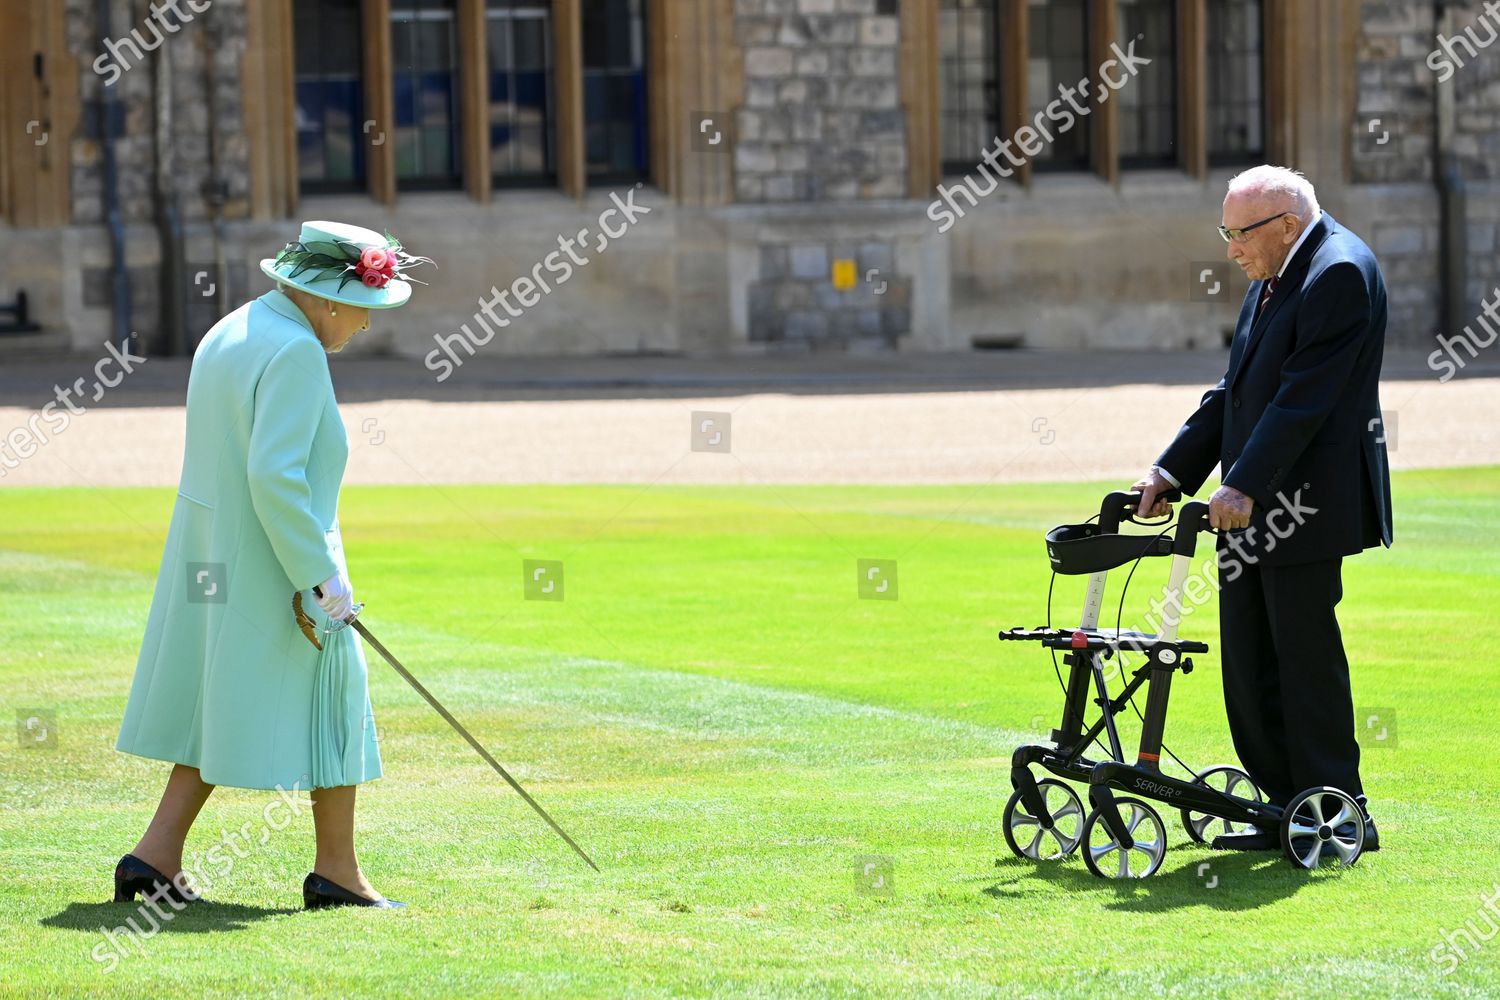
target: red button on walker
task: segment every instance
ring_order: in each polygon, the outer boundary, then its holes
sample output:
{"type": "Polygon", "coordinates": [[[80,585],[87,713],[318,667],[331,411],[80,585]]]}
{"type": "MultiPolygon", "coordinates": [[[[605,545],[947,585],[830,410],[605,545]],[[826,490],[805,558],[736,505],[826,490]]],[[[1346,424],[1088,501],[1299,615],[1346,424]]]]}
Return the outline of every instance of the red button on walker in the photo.
{"type": "Polygon", "coordinates": [[[1071,647],[1075,649],[1086,649],[1088,646],[1088,636],[1086,632],[1080,630],[1076,630],[1072,633],[1071,640],[1071,647]]]}

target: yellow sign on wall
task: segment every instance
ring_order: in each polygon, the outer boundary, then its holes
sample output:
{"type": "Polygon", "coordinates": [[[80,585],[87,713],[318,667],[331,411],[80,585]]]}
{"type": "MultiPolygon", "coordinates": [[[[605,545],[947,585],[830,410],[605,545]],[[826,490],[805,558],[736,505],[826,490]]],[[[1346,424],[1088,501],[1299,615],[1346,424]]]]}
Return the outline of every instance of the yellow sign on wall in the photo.
{"type": "Polygon", "coordinates": [[[832,282],[835,288],[840,291],[847,291],[853,289],[858,284],[856,263],[855,259],[834,259],[832,267],[832,282]]]}

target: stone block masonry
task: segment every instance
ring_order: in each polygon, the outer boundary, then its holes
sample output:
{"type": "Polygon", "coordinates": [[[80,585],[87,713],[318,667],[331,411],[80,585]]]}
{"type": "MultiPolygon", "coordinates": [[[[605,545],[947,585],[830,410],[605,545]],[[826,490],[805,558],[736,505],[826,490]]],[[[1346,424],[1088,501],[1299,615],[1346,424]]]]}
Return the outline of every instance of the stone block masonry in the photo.
{"type": "Polygon", "coordinates": [[[898,47],[900,36],[898,16],[877,13],[877,0],[735,0],[736,37],[744,52],[745,99],[736,116],[735,195],[741,204],[906,197],[906,123],[901,109],[898,47]]]}
{"type": "Polygon", "coordinates": [[[765,242],[759,246],[759,278],[747,284],[749,340],[775,348],[875,350],[891,349],[911,330],[912,279],[894,273],[895,250],[890,243],[873,240],[856,243],[851,241],[783,243],[765,242]],[[856,285],[846,291],[835,287],[830,276],[836,260],[854,260],[856,269],[856,285]]]}

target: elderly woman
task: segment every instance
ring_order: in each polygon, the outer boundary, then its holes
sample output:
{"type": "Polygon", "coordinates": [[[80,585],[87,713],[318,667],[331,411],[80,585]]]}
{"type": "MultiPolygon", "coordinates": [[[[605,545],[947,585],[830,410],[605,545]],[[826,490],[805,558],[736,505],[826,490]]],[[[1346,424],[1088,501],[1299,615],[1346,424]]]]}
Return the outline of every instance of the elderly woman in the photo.
{"type": "Polygon", "coordinates": [[[205,336],[194,354],[187,394],[185,459],[145,634],[116,749],[174,764],[159,806],[143,837],[115,868],[115,900],[132,900],[137,892],[182,903],[200,899],[198,887],[183,872],[184,839],[215,785],[285,791],[310,788],[316,837],[316,859],[302,889],[307,909],[335,905],[402,906],[376,892],[360,869],[353,838],[356,786],[383,773],[368,695],[365,660],[347,620],[357,611],[343,553],[336,506],[349,448],[325,357],[369,325],[370,310],[401,307],[412,294],[404,268],[430,260],[407,255],[398,242],[367,229],[330,222],[306,222],[297,240],[260,266],[279,286],[222,318],[205,336]],[[293,596],[312,625],[300,629],[293,596]]]}

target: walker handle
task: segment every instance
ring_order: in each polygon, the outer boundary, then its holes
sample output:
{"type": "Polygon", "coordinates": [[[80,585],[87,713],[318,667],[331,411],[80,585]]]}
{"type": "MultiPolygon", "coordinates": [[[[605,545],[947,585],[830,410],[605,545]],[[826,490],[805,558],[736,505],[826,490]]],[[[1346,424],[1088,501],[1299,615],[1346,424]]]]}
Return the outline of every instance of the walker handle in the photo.
{"type": "Polygon", "coordinates": [[[1185,555],[1190,557],[1194,554],[1198,535],[1202,532],[1212,532],[1209,523],[1209,504],[1202,501],[1192,501],[1183,505],[1180,511],[1173,547],[1173,555],[1185,555]]]}
{"type": "MultiPolygon", "coordinates": [[[[1141,496],[1140,492],[1115,491],[1108,494],[1100,508],[1099,523],[1101,533],[1110,534],[1117,532],[1122,518],[1137,523],[1145,523],[1136,520],[1135,515],[1141,496]]],[[[1181,499],[1181,491],[1176,489],[1170,489],[1158,495],[1159,499],[1174,502],[1181,499]]]]}

